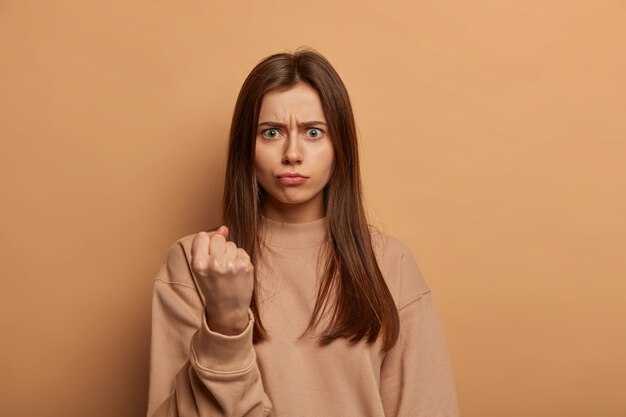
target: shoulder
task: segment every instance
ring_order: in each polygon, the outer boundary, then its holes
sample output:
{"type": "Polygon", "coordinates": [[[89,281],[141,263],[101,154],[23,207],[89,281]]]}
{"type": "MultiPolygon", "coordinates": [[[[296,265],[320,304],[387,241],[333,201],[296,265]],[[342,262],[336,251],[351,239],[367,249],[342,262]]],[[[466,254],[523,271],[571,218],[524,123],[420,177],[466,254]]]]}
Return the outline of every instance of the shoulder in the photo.
{"type": "Polygon", "coordinates": [[[190,234],[179,238],[172,242],[167,249],[165,257],[160,271],[154,279],[167,284],[177,284],[192,289],[196,288],[191,269],[191,247],[195,234],[190,234]]]}
{"type": "Polygon", "coordinates": [[[430,287],[423,276],[411,249],[404,241],[395,236],[382,231],[374,227],[370,227],[370,232],[372,241],[372,245],[377,261],[390,291],[396,303],[397,308],[400,309],[415,300],[419,298],[430,291],[430,287]]]}
{"type": "Polygon", "coordinates": [[[159,311],[168,316],[167,321],[178,328],[182,328],[186,326],[197,328],[201,322],[204,299],[198,287],[190,265],[191,244],[195,235],[189,235],[177,239],[168,245],[160,270],[153,279],[153,311],[159,311]]]}

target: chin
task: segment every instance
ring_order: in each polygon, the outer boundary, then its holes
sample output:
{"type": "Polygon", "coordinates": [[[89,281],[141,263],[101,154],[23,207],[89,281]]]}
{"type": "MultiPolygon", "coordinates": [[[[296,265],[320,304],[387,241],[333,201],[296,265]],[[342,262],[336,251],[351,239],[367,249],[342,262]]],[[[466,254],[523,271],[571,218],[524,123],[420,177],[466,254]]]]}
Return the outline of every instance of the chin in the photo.
{"type": "Polygon", "coordinates": [[[305,203],[311,200],[316,194],[311,194],[302,192],[297,194],[290,192],[283,192],[279,194],[279,197],[273,196],[276,201],[283,204],[298,204],[305,203]],[[291,194],[291,199],[290,197],[291,194]]]}
{"type": "Polygon", "coordinates": [[[293,205],[305,203],[311,199],[309,198],[295,198],[293,199],[278,199],[279,202],[283,204],[289,204],[293,205]]]}

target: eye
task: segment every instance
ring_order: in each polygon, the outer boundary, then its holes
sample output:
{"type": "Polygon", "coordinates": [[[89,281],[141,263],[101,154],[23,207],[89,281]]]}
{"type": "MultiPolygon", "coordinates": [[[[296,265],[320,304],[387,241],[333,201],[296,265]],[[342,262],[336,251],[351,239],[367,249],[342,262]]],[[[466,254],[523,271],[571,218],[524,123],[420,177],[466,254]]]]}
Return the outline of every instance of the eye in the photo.
{"type": "Polygon", "coordinates": [[[307,130],[308,132],[312,132],[314,134],[308,137],[317,138],[321,136],[323,132],[321,129],[317,128],[312,128],[307,130]]]}
{"type": "Polygon", "coordinates": [[[276,138],[279,134],[279,133],[278,129],[272,128],[268,129],[266,129],[262,131],[262,135],[269,138],[276,138]],[[267,134],[265,133],[268,132],[267,134]]]}

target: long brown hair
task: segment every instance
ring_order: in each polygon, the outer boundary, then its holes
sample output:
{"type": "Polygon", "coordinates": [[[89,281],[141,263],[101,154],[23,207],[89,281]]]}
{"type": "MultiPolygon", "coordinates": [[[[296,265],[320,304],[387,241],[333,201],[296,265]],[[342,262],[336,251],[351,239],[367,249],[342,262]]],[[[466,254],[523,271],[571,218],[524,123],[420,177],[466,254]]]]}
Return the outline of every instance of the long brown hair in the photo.
{"type": "MultiPolygon", "coordinates": [[[[231,124],[222,208],[222,224],[229,226],[229,239],[248,253],[254,266],[262,255],[259,231],[262,223],[264,191],[257,183],[254,168],[254,161],[257,125],[262,99],[267,92],[278,87],[288,87],[298,82],[305,82],[314,88],[320,97],[335,151],[335,166],[333,175],[323,190],[328,225],[327,238],[320,251],[326,260],[312,316],[303,336],[319,324],[322,317],[330,311],[331,320],[319,339],[320,345],[327,345],[340,336],[354,342],[367,338],[367,343],[373,343],[383,332],[382,349],[387,351],[396,343],[399,331],[399,317],[394,301],[375,258],[368,224],[363,206],[356,129],[351,103],[345,85],[328,60],[313,48],[301,47],[290,53],[277,53],[262,59],[247,76],[238,95],[231,124]]],[[[250,306],[255,318],[253,342],[258,343],[269,338],[259,315],[258,303],[259,283],[255,267],[254,272],[255,285],[250,306]]]]}

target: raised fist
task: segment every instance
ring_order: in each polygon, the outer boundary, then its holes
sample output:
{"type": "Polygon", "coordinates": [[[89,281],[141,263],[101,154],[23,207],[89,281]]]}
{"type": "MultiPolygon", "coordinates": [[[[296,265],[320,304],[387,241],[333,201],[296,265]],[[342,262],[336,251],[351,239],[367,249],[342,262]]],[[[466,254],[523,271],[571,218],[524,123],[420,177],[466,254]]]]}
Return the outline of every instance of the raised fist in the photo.
{"type": "Polygon", "coordinates": [[[197,278],[198,285],[205,299],[207,324],[212,331],[227,335],[233,335],[240,334],[248,324],[248,309],[250,305],[254,285],[253,272],[254,268],[246,251],[237,247],[232,241],[225,241],[229,231],[225,224],[215,232],[200,232],[195,235],[192,243],[191,258],[191,265],[193,272],[197,278]]]}

